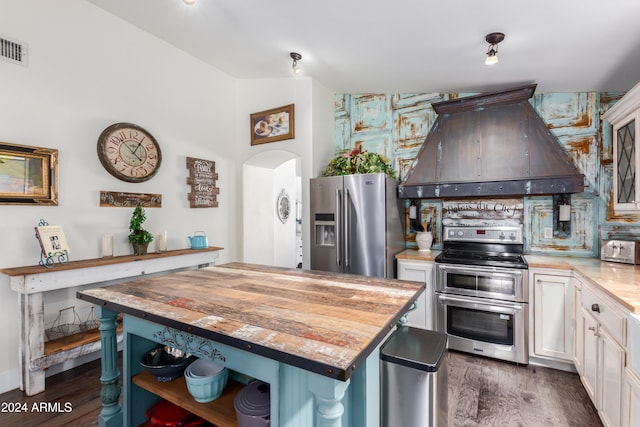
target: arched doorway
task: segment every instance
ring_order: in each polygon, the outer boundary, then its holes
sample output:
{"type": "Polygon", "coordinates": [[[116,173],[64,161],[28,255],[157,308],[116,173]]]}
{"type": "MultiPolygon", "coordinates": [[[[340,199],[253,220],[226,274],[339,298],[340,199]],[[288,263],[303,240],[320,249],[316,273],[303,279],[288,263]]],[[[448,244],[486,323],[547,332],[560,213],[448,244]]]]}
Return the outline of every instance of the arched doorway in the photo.
{"type": "Polygon", "coordinates": [[[301,214],[302,192],[300,159],[295,153],[279,150],[271,150],[259,153],[247,160],[243,166],[243,258],[244,262],[294,268],[302,265],[302,219],[301,214]]]}

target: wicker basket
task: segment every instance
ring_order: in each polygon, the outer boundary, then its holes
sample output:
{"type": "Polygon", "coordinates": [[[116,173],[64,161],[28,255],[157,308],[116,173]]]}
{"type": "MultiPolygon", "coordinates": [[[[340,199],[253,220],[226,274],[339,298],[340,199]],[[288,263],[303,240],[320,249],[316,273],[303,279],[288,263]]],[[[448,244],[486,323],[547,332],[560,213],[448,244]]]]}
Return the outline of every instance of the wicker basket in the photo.
{"type": "Polygon", "coordinates": [[[57,317],[54,321],[51,328],[45,329],[45,333],[48,340],[54,340],[62,338],[66,336],[72,335],[80,332],[80,326],[81,320],[74,306],[60,309],[57,317]],[[71,310],[71,314],[63,317],[63,313],[71,310]],[[62,323],[67,320],[71,320],[71,323],[62,323]],[[71,319],[67,318],[71,317],[71,319]]]}
{"type": "Polygon", "coordinates": [[[89,315],[88,315],[86,320],[79,325],[81,331],[84,333],[98,329],[100,325],[100,322],[96,319],[93,306],[91,306],[91,309],[89,315]]]}

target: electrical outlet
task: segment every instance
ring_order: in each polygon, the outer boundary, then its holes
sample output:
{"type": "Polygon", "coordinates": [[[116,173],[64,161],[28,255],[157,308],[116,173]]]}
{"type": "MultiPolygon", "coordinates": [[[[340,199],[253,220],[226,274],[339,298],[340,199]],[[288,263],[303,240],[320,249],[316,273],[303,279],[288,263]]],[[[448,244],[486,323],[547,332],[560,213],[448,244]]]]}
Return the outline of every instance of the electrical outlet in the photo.
{"type": "Polygon", "coordinates": [[[544,238],[550,239],[548,238],[553,238],[553,228],[551,227],[545,227],[544,230],[544,238]]]}

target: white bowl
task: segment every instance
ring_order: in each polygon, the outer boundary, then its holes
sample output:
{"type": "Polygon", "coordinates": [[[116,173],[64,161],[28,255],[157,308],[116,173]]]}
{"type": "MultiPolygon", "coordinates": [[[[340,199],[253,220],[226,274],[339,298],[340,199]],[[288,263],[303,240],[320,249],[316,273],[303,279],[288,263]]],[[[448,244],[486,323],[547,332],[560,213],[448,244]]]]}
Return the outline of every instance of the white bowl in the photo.
{"type": "Polygon", "coordinates": [[[185,375],[193,377],[210,377],[214,376],[220,372],[225,369],[223,365],[208,359],[198,359],[190,364],[185,371],[185,375]]]}

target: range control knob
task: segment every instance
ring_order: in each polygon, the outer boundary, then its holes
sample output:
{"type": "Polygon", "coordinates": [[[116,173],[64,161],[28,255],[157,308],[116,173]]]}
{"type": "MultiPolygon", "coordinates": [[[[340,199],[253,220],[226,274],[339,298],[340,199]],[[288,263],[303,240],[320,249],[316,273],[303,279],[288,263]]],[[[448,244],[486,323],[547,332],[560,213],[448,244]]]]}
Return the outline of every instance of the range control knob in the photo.
{"type": "Polygon", "coordinates": [[[463,237],[464,233],[461,229],[460,231],[457,232],[459,233],[457,233],[459,237],[463,237]]]}
{"type": "Polygon", "coordinates": [[[504,240],[505,238],[506,237],[504,232],[500,232],[499,237],[500,240],[504,240]]]}

